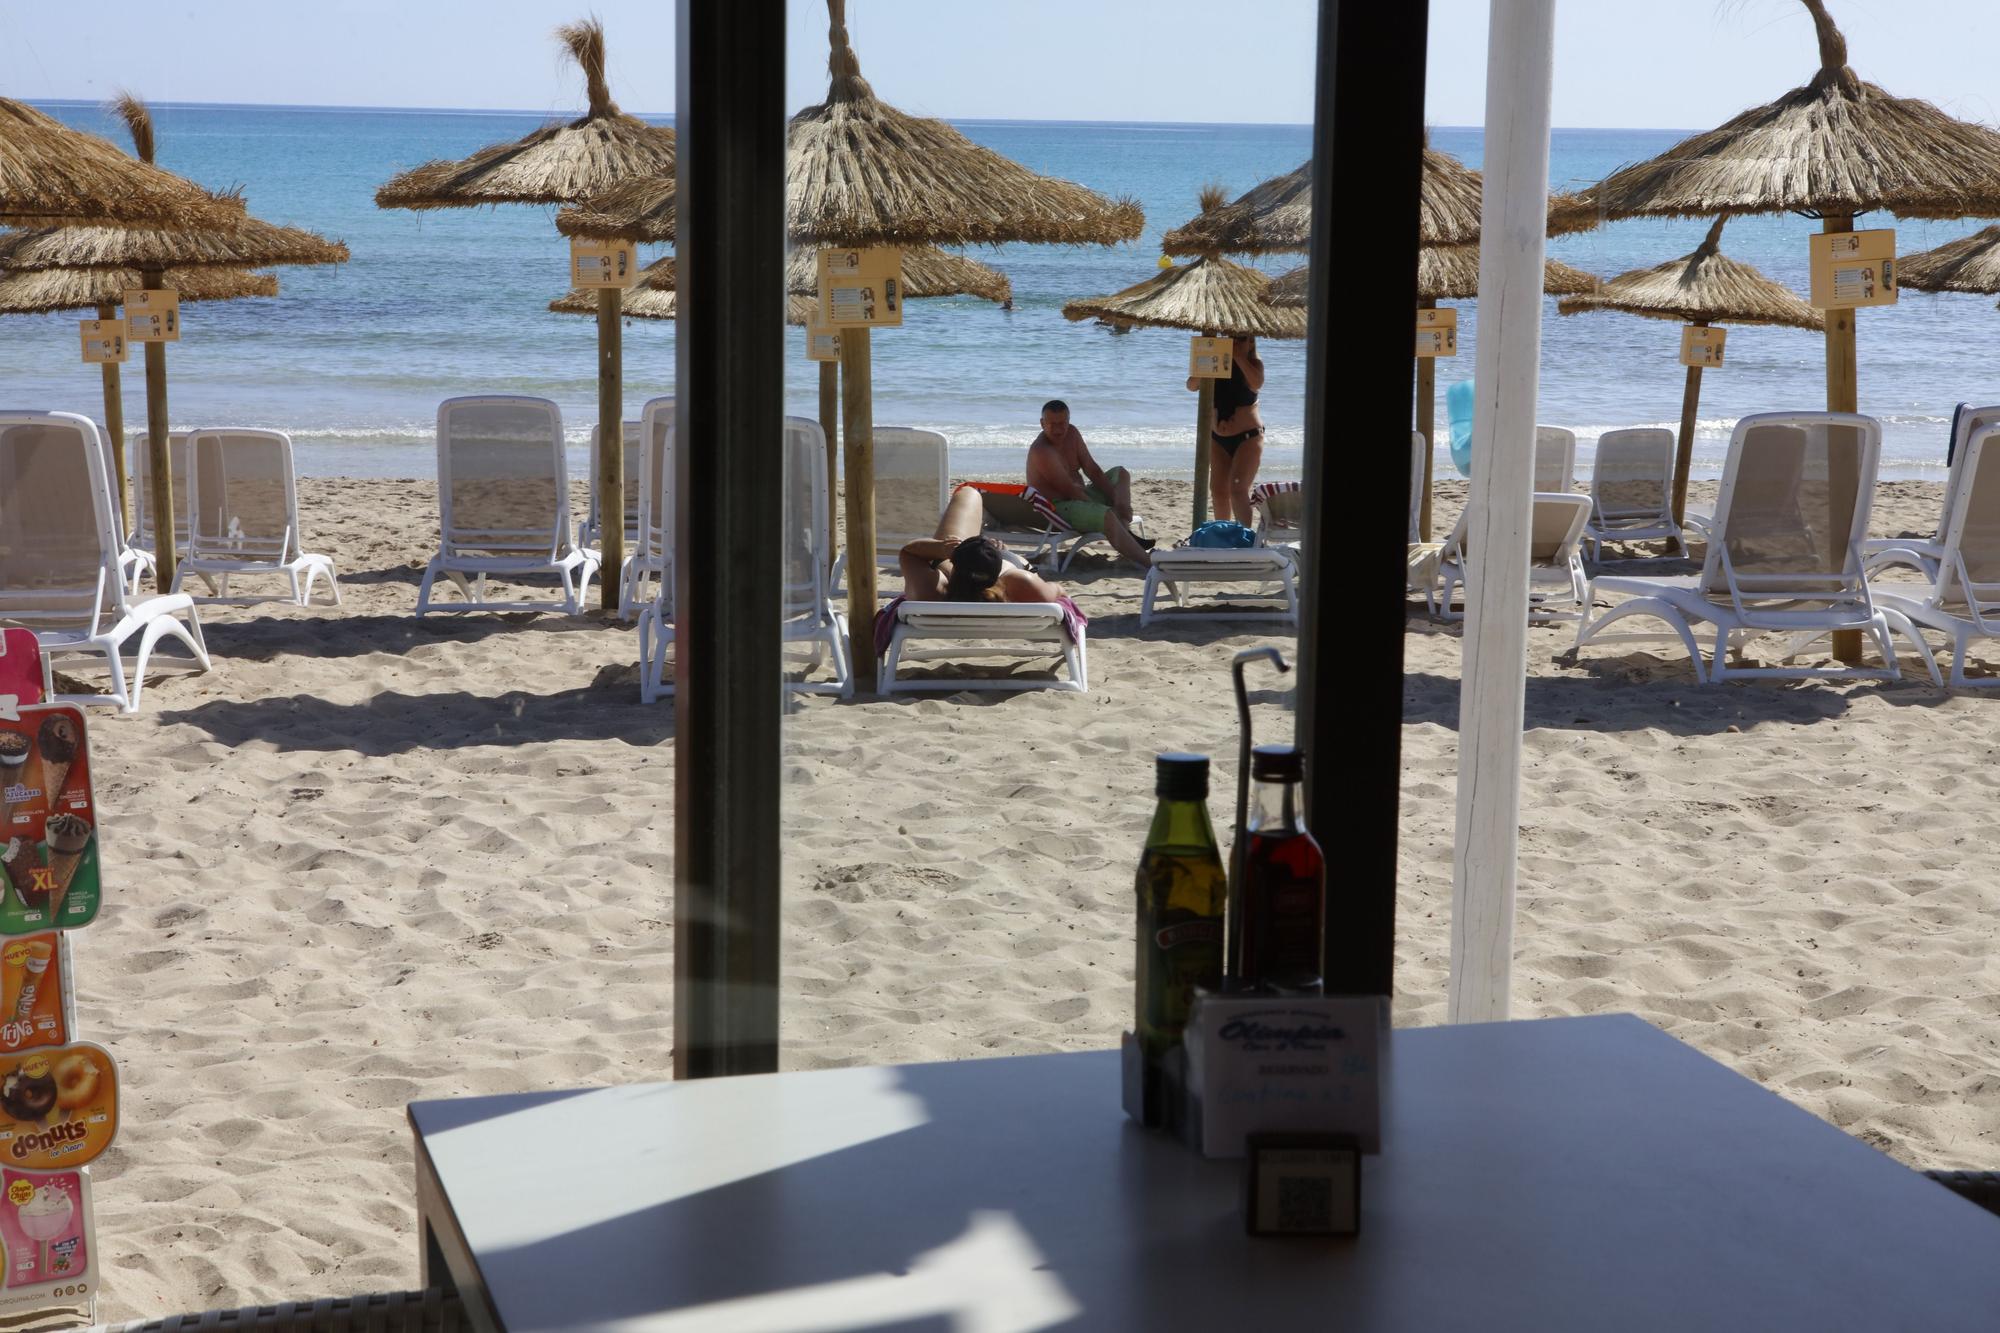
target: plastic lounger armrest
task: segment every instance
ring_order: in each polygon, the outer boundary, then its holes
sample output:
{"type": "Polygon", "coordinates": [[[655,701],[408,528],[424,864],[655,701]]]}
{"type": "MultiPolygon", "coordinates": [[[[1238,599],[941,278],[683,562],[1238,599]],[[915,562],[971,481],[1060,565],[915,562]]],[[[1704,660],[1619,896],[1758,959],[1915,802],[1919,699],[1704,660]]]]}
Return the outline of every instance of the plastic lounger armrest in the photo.
{"type": "Polygon", "coordinates": [[[1990,1212],[2000,1215],[2000,1171],[1939,1170],[1925,1170],[1924,1175],[1990,1212]]]}

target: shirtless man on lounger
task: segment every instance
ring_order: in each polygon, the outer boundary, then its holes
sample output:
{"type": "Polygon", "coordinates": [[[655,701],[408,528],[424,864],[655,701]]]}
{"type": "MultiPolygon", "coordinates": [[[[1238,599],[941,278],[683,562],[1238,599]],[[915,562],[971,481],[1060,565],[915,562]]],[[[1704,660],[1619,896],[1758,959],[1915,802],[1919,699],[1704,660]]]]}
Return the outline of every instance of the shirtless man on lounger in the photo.
{"type": "Polygon", "coordinates": [[[1120,554],[1144,570],[1150,569],[1152,540],[1136,538],[1131,531],[1130,474],[1123,468],[1101,469],[1071,421],[1068,405],[1059,399],[1046,403],[1041,414],[1042,432],[1028,449],[1026,482],[1048,498],[1065,523],[1078,532],[1102,532],[1120,554]]]}

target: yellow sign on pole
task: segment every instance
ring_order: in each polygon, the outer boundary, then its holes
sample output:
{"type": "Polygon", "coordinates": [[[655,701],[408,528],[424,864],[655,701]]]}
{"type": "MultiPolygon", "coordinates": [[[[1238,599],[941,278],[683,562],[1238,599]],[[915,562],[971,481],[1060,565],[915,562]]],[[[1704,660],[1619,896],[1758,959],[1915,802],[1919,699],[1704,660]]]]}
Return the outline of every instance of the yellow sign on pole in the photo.
{"type": "Polygon", "coordinates": [[[1432,358],[1457,355],[1457,310],[1453,308],[1418,309],[1415,348],[1415,356],[1432,358]]]}
{"type": "Polygon", "coordinates": [[[900,327],[903,322],[903,307],[907,293],[902,274],[901,250],[889,248],[858,250],[822,249],[818,262],[819,321],[829,327],[900,327]]]}
{"type": "Polygon", "coordinates": [[[180,323],[178,315],[178,293],[170,290],[135,290],[126,290],[123,295],[128,340],[134,342],[177,342],[180,338],[180,323]]]}
{"type": "Polygon", "coordinates": [[[1823,310],[1895,304],[1898,298],[1895,277],[1895,234],[1892,228],[1853,232],[1817,233],[1810,236],[1810,305],[1823,310]]]}
{"type": "Polygon", "coordinates": [[[573,286],[587,289],[628,288],[636,282],[639,270],[635,244],[623,241],[600,241],[574,237],[571,241],[571,281],[573,286]]]}
{"type": "Polygon", "coordinates": [[[127,339],[125,322],[118,320],[91,319],[79,321],[83,362],[92,364],[123,363],[127,361],[127,339]]]}
{"type": "Polygon", "coordinates": [[[1690,325],[1683,328],[1679,360],[1681,365],[1697,368],[1715,368],[1723,365],[1726,330],[1722,328],[1690,325]]]}
{"type": "Polygon", "coordinates": [[[840,335],[838,330],[820,322],[816,316],[806,324],[807,352],[809,360],[817,362],[838,362],[840,351],[840,335]]]}
{"type": "Polygon", "coordinates": [[[1227,337],[1208,337],[1196,336],[1190,339],[1189,374],[1191,378],[1205,378],[1216,379],[1229,378],[1233,372],[1232,339],[1227,337]]]}

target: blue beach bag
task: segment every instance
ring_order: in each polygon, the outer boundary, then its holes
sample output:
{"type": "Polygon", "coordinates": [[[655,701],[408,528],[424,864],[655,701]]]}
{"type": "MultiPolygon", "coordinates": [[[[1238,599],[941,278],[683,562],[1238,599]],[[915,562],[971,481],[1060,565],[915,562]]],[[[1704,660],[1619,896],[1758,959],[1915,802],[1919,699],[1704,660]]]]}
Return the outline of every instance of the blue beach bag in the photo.
{"type": "Polygon", "coordinates": [[[1468,477],[1472,476],[1471,444],[1475,398],[1474,383],[1468,380],[1452,384],[1447,391],[1446,398],[1451,457],[1454,465],[1461,475],[1468,477]]]}
{"type": "Polygon", "coordinates": [[[1194,529],[1183,544],[1187,547],[1205,549],[1236,549],[1253,547],[1258,544],[1255,532],[1241,524],[1230,520],[1210,520],[1194,529]]]}

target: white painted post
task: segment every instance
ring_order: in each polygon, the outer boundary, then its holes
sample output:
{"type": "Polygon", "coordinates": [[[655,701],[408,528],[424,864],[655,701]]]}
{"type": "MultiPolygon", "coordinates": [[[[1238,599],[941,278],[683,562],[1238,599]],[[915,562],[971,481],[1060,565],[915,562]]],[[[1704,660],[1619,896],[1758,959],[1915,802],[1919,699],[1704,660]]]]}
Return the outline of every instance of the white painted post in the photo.
{"type": "Polygon", "coordinates": [[[1526,661],[1527,583],[1547,195],[1555,0],[1490,0],[1476,384],[1460,721],[1459,764],[1448,1020],[1457,1024],[1508,1018],[1515,901],[1520,771],[1526,661]]]}

